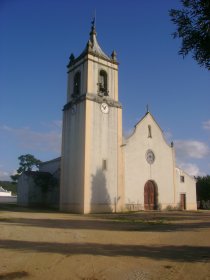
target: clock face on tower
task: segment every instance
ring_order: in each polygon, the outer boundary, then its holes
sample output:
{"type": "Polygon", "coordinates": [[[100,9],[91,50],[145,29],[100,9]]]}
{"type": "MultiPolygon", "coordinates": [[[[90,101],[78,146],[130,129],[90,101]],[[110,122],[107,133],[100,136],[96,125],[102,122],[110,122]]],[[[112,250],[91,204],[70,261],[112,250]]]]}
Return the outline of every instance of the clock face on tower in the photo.
{"type": "Polygon", "coordinates": [[[107,103],[101,103],[101,106],[100,107],[102,112],[106,114],[109,112],[109,107],[107,103]]]}
{"type": "Polygon", "coordinates": [[[147,150],[146,155],[146,159],[149,164],[153,164],[155,159],[155,156],[152,150],[147,150]]]}

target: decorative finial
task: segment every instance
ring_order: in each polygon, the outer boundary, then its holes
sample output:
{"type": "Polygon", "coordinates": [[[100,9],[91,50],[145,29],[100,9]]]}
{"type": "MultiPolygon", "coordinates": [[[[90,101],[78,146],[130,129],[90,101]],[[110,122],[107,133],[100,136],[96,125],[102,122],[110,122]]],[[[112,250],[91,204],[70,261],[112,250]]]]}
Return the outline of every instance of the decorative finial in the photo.
{"type": "Polygon", "coordinates": [[[117,54],[115,50],[114,50],[111,55],[111,56],[113,60],[113,61],[117,61],[117,54]]]}
{"type": "Polygon", "coordinates": [[[74,63],[75,57],[73,53],[72,52],[69,58],[69,64],[67,65],[67,69],[68,68],[74,63]]]}
{"type": "Polygon", "coordinates": [[[149,105],[147,103],[146,108],[146,113],[149,113],[149,105]]]}
{"type": "Polygon", "coordinates": [[[92,29],[94,27],[95,29],[96,25],[96,10],[95,8],[93,18],[91,22],[92,26],[92,29]]]}
{"type": "Polygon", "coordinates": [[[95,17],[94,15],[92,22],[91,20],[91,26],[92,24],[91,28],[95,28],[95,17]]]}
{"type": "Polygon", "coordinates": [[[75,58],[74,54],[72,52],[69,58],[71,62],[73,62],[75,58]]]}
{"type": "Polygon", "coordinates": [[[87,44],[87,50],[89,53],[92,49],[92,42],[89,40],[87,44]]]}
{"type": "Polygon", "coordinates": [[[90,39],[92,39],[92,36],[95,35],[96,35],[96,27],[95,29],[96,25],[95,22],[96,24],[96,11],[95,14],[93,17],[92,21],[91,22],[91,26],[90,39]]]}
{"type": "Polygon", "coordinates": [[[96,9],[95,9],[93,17],[91,23],[91,32],[95,31],[96,27],[96,9]]]}

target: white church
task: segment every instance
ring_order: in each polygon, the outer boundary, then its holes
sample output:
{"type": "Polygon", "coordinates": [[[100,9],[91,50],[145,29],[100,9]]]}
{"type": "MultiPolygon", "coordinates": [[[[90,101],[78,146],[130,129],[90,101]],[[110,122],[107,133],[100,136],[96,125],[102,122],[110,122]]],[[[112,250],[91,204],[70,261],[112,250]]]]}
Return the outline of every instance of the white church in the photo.
{"type": "Polygon", "coordinates": [[[104,53],[97,41],[95,25],[93,24],[90,33],[90,37],[84,50],[78,57],[70,56],[68,67],[67,101],[63,109],[62,153],[60,158],[41,164],[40,171],[54,173],[60,168],[60,210],[75,213],[110,212],[166,209],[168,208],[191,210],[197,210],[196,195],[196,184],[195,179],[176,166],[175,157],[175,149],[172,143],[168,145],[161,129],[149,110],[135,126],[133,133],[127,139],[123,138],[122,125],[122,107],[118,97],[118,64],[115,51],[112,52],[111,57],[104,53]]]}

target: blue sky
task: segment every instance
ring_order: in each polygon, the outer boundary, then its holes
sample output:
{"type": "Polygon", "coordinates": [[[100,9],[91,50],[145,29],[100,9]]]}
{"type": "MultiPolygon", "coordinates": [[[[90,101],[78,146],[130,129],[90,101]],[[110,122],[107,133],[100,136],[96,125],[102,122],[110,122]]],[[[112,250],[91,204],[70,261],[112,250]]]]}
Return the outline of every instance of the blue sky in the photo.
{"type": "Polygon", "coordinates": [[[29,152],[42,161],[49,160],[60,155],[62,108],[66,101],[66,88],[67,80],[66,67],[71,51],[76,56],[80,54],[85,46],[89,37],[91,19],[96,9],[96,21],[97,37],[101,47],[107,54],[111,54],[113,48],[117,51],[119,63],[119,97],[123,107],[123,126],[125,134],[129,133],[137,122],[145,113],[147,103],[151,112],[163,130],[168,141],[174,141],[175,145],[178,165],[193,175],[199,175],[210,174],[210,73],[201,67],[189,56],[184,59],[177,55],[181,41],[172,39],[171,33],[175,30],[175,26],[171,23],[168,13],[168,9],[181,7],[179,1],[154,0],[146,1],[134,0],[130,1],[110,0],[105,1],[83,0],[74,1],[68,0],[0,0],[0,156],[0,180],[6,180],[18,167],[18,156],[29,152]]]}

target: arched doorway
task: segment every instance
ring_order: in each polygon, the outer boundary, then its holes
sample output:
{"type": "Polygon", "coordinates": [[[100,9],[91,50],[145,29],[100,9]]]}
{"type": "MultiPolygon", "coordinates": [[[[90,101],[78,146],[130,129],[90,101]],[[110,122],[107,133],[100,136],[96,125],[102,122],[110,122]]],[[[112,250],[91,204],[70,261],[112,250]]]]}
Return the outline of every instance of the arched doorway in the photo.
{"type": "Polygon", "coordinates": [[[157,209],[158,199],[158,190],[157,186],[153,181],[149,180],[150,181],[147,181],[144,187],[144,209],[147,210],[155,210],[157,209]]]}

